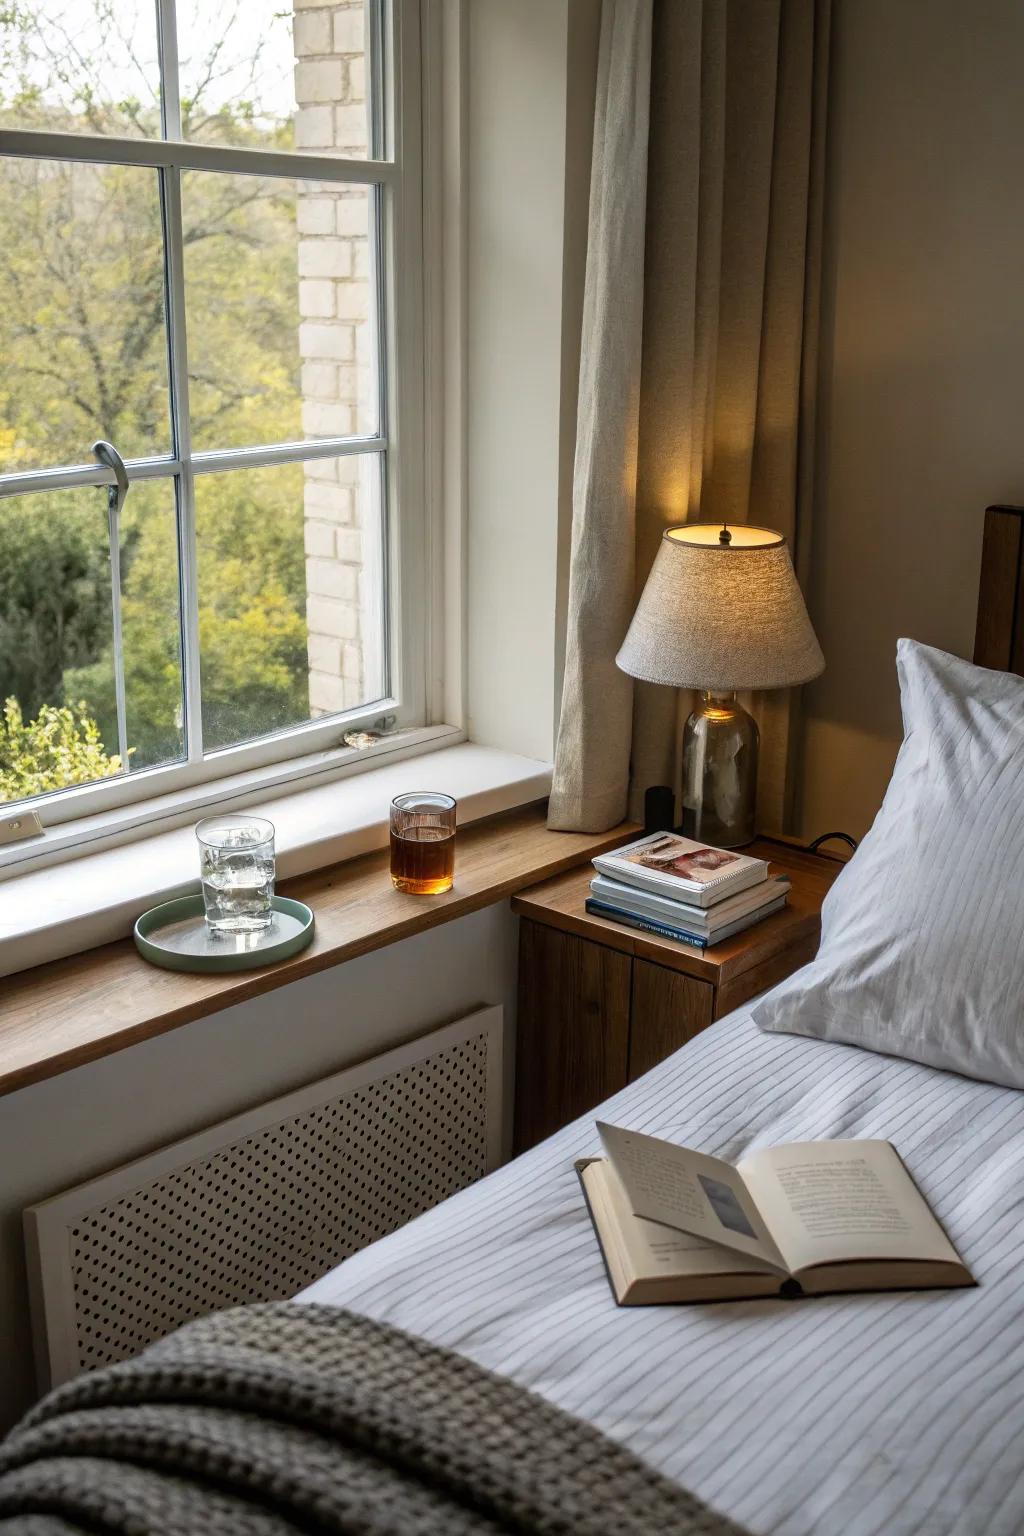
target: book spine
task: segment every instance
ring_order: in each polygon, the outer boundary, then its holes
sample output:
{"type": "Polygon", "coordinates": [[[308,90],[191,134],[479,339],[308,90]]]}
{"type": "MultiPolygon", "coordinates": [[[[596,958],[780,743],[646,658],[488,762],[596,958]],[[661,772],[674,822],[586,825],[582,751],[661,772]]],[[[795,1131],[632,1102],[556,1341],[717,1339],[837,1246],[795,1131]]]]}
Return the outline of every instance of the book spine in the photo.
{"type": "Polygon", "coordinates": [[[708,941],[706,937],[696,935],[659,920],[634,915],[592,898],[587,898],[585,908],[588,913],[606,918],[641,931],[645,931],[683,943],[695,948],[704,949],[708,947],[708,941]]]}

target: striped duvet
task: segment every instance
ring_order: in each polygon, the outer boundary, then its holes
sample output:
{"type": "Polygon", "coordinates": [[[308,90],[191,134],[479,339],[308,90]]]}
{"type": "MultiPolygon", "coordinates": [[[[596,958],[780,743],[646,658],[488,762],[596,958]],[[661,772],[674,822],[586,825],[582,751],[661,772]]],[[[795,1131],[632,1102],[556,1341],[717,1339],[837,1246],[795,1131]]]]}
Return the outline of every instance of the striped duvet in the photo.
{"type": "Polygon", "coordinates": [[[590,1421],[758,1536],[1019,1536],[1024,1517],[1024,1094],[842,1045],[759,1032],[743,1011],[718,1024],[602,1107],[602,1117],[733,1159],[756,1147],[791,1139],[868,1136],[892,1139],[979,1282],[978,1290],[619,1310],[613,1303],[572,1166],[575,1158],[600,1151],[590,1116],[329,1274],[300,1298],[348,1306],[460,1351],[590,1421]]]}

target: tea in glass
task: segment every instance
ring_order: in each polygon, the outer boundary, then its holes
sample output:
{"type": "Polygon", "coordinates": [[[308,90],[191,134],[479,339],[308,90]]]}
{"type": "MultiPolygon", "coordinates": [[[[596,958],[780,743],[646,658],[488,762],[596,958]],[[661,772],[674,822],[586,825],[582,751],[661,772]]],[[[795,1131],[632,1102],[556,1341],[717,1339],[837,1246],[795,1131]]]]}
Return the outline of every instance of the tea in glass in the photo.
{"type": "Polygon", "coordinates": [[[453,887],[456,822],[456,802],[451,796],[432,792],[418,792],[401,795],[392,800],[390,836],[392,882],[396,889],[410,894],[433,895],[448,891],[453,887]]]}

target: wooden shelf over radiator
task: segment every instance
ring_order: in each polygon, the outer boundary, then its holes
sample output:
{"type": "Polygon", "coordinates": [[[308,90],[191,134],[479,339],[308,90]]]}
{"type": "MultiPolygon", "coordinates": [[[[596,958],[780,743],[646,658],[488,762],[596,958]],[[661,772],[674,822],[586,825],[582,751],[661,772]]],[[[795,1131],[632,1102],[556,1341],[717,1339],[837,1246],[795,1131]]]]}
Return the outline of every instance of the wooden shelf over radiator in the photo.
{"type": "Polygon", "coordinates": [[[383,850],[282,883],[281,893],[305,902],[315,911],[316,935],[311,946],[295,958],[261,970],[226,976],[194,976],[159,970],[141,960],[130,938],[16,974],[0,982],[0,1094],[37,1082],[215,1012],[480,909],[529,886],[589,862],[594,855],[638,835],[632,823],[599,835],[549,832],[544,807],[535,805],[470,825],[458,832],[455,889],[438,897],[416,897],[395,892],[389,878],[389,852],[383,850]]]}

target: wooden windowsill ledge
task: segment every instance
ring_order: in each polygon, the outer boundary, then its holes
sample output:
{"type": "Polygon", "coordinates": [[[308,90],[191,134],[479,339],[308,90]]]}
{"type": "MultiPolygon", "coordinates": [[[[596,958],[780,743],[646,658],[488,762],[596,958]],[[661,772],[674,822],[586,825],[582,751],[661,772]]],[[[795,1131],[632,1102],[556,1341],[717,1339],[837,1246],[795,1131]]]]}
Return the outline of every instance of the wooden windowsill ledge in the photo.
{"type": "Polygon", "coordinates": [[[595,855],[638,834],[630,823],[598,836],[547,831],[544,806],[534,805],[461,828],[458,834],[455,889],[439,897],[415,897],[395,892],[389,880],[387,851],[379,851],[284,882],[280,893],[302,900],[314,910],[317,931],[310,947],[294,958],[260,970],[224,976],[189,975],[161,970],[144,962],[130,938],[27,970],[0,981],[0,1095],[35,1083],[223,1009],[485,907],[539,881],[586,863],[595,855]]]}

